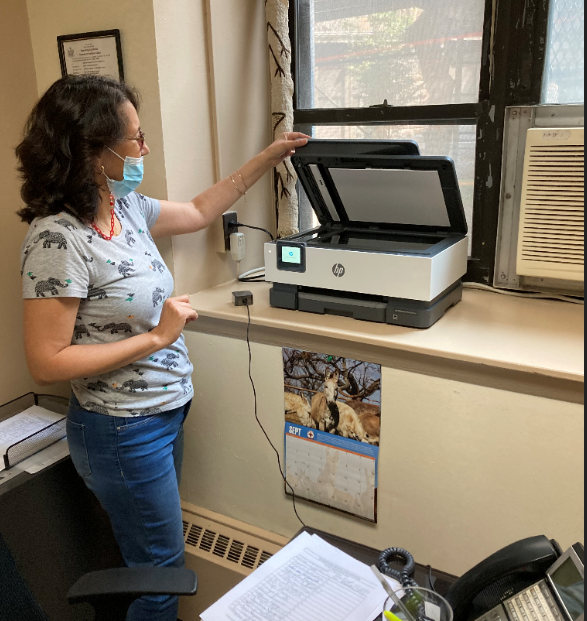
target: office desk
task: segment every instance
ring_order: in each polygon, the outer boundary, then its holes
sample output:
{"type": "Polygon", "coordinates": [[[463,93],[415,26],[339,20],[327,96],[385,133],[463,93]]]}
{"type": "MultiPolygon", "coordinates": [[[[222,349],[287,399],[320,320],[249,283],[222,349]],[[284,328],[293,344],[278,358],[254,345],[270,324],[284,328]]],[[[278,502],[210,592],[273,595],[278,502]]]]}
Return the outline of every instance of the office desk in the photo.
{"type": "MultiPolygon", "coordinates": [[[[316,530],[309,528],[305,528],[300,531],[297,536],[305,532],[311,535],[316,534],[330,544],[346,553],[356,559],[370,566],[378,564],[380,551],[316,530]]],[[[441,595],[445,595],[458,578],[450,574],[432,569],[432,577],[434,581],[434,588],[441,595]]],[[[417,564],[414,578],[418,584],[429,589],[429,577],[430,571],[428,567],[417,564]]],[[[400,564],[396,568],[401,569],[400,564]]]]}
{"type": "Polygon", "coordinates": [[[118,547],[114,539],[108,518],[93,495],[86,487],[74,468],[71,459],[67,458],[34,475],[22,474],[0,486],[0,530],[20,571],[37,600],[52,621],[84,621],[93,619],[92,609],[88,606],[70,607],[66,600],[67,591],[83,575],[89,572],[123,565],[118,547]]]}

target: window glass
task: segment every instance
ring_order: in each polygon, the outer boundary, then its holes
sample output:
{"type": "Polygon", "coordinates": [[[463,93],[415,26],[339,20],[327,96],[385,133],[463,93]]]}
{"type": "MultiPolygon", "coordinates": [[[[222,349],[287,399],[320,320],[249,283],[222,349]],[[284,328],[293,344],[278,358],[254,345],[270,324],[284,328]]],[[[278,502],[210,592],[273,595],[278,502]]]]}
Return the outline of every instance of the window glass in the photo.
{"type": "Polygon", "coordinates": [[[435,0],[298,0],[300,108],[339,108],[381,105],[386,99],[390,105],[400,106],[474,103],[479,100],[479,92],[485,0],[453,0],[446,2],[435,0]]]}
{"type": "MultiPolygon", "coordinates": [[[[375,125],[371,126],[318,126],[313,129],[313,137],[320,139],[375,139],[398,140],[415,140],[419,145],[422,156],[447,156],[452,158],[455,163],[470,232],[472,231],[476,149],[476,126],[472,125],[453,126],[441,125],[420,125],[416,126],[402,125],[375,125]]],[[[313,214],[309,201],[305,197],[301,202],[302,210],[306,212],[301,214],[302,228],[309,229],[313,223],[317,223],[317,219],[310,220],[308,210],[313,214]]]]}
{"type": "Polygon", "coordinates": [[[585,99],[584,88],[585,52],[585,17],[584,0],[551,0],[551,13],[550,18],[548,47],[543,90],[543,103],[557,104],[583,103],[585,99]]]}

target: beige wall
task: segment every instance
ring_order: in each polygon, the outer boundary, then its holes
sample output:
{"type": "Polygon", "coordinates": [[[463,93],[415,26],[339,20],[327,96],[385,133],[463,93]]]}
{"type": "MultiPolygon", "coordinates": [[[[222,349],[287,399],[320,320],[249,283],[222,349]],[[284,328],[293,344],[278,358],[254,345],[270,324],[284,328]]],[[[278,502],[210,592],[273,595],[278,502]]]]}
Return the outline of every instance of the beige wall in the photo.
{"type": "MultiPolygon", "coordinates": [[[[208,59],[207,22],[203,0],[181,0],[171,3],[165,0],[154,0],[154,6],[165,152],[165,167],[170,200],[188,201],[215,183],[215,155],[208,59]]],[[[173,239],[176,291],[182,294],[205,289],[231,277],[226,255],[216,256],[215,235],[222,235],[216,230],[215,229],[173,239]]]]}
{"type": "MultiPolygon", "coordinates": [[[[143,100],[141,115],[142,128],[147,133],[151,154],[146,160],[145,171],[145,181],[141,188],[144,193],[155,198],[164,199],[168,198],[165,170],[162,124],[153,4],[142,0],[102,0],[96,2],[73,0],[27,0],[30,28],[37,79],[37,88],[40,96],[53,83],[61,77],[57,43],[57,36],[120,28],[121,32],[125,79],[140,90],[143,100]]],[[[159,245],[168,264],[172,266],[171,240],[162,240],[159,245]]]]}
{"type": "MultiPolygon", "coordinates": [[[[389,369],[383,369],[383,417],[379,491],[379,524],[375,526],[311,504],[300,503],[300,514],[308,525],[378,548],[401,546],[413,552],[418,561],[458,575],[506,544],[541,533],[558,539],[564,547],[584,539],[583,407],[389,369]]],[[[300,527],[293,513],[291,500],[285,497],[275,457],[254,420],[252,392],[247,373],[248,356],[246,342],[189,332],[187,338],[195,368],[194,379],[196,394],[186,433],[186,450],[182,496],[191,503],[285,536],[292,536],[300,527]]],[[[280,348],[255,344],[253,348],[253,373],[259,396],[259,416],[275,444],[282,453],[284,432],[282,363],[280,348]]]]}
{"type": "MultiPolygon", "coordinates": [[[[20,272],[20,248],[28,227],[14,214],[22,205],[19,194],[20,186],[16,170],[14,147],[18,144],[27,114],[35,102],[37,93],[34,63],[28,24],[26,0],[3,0],[0,24],[0,83],[2,87],[0,91],[0,155],[0,209],[2,213],[0,231],[0,272],[2,280],[2,295],[0,299],[0,405],[28,392],[38,390],[27,370],[22,343],[22,300],[20,272]]],[[[64,393],[66,387],[60,386],[49,392],[64,393]]]]}
{"type": "MultiPolygon", "coordinates": [[[[376,547],[402,545],[413,551],[418,560],[458,574],[503,545],[532,534],[544,533],[568,545],[583,537],[583,409],[578,406],[386,369],[384,373],[384,421],[378,527],[304,503],[300,511],[309,524],[376,547]]],[[[188,200],[259,152],[271,141],[264,3],[254,0],[103,0],[99,4],[74,0],[27,0],[33,46],[18,56],[12,52],[27,43],[25,0],[5,0],[12,7],[3,11],[3,58],[21,59],[2,64],[3,84],[14,84],[2,91],[2,136],[10,136],[0,147],[3,170],[12,170],[13,160],[6,143],[15,144],[16,132],[35,97],[60,76],[56,36],[103,29],[121,28],[126,78],[143,92],[142,122],[152,150],[143,191],[153,197],[188,200]],[[36,89],[32,59],[36,65],[36,89]]],[[[285,499],[274,456],[253,419],[251,388],[248,382],[246,345],[241,341],[188,333],[188,342],[195,365],[196,400],[186,435],[186,461],[182,496],[192,503],[289,537],[298,529],[289,499],[285,499]]],[[[219,250],[221,233],[214,227],[209,231],[173,240],[177,291],[189,294],[225,281],[235,274],[235,265],[219,250]]],[[[16,332],[20,320],[18,264],[15,260],[24,229],[14,221],[12,228],[0,230],[11,258],[1,266],[11,294],[2,298],[2,345],[11,356],[0,383],[17,396],[29,385],[16,332]]],[[[281,355],[279,348],[254,345],[253,352],[262,419],[279,449],[283,446],[281,355]]],[[[273,229],[269,175],[237,207],[242,221],[273,229]]],[[[261,265],[263,235],[247,232],[248,254],[242,270],[261,265]]],[[[3,175],[1,201],[8,214],[18,205],[16,181],[3,175]]]]}
{"type": "MultiPolygon", "coordinates": [[[[104,0],[98,3],[75,0],[27,0],[39,94],[61,76],[56,41],[59,35],[117,28],[121,30],[126,80],[140,89],[143,96],[142,125],[147,134],[151,153],[146,164],[146,176],[141,191],[156,198],[175,200],[189,200],[260,152],[271,141],[268,72],[266,48],[264,4],[253,0],[178,0],[171,3],[164,0],[104,0]]],[[[177,293],[193,293],[222,283],[236,276],[236,266],[222,250],[222,229],[219,221],[207,231],[173,239],[173,253],[170,239],[159,244],[168,263],[174,267],[177,293]]],[[[268,174],[236,208],[246,222],[267,228],[274,228],[271,206],[271,182],[268,174]]],[[[247,234],[248,250],[241,271],[262,265],[263,234],[251,232],[247,234]]]]}
{"type": "MultiPolygon", "coordinates": [[[[155,11],[168,181],[170,198],[189,200],[216,180],[216,174],[224,178],[265,148],[271,142],[271,134],[266,27],[264,3],[253,0],[179,0],[171,5],[163,0],[155,0],[155,11]],[[177,58],[182,58],[186,64],[178,64],[177,58]]],[[[194,235],[173,238],[177,292],[192,293],[223,283],[235,277],[237,267],[221,249],[222,230],[219,222],[208,230],[194,235]]],[[[236,207],[240,218],[246,223],[271,229],[275,227],[271,206],[271,178],[267,174],[236,207]]],[[[263,234],[247,231],[247,256],[242,263],[241,272],[263,265],[263,243],[267,240],[263,234]]]]}

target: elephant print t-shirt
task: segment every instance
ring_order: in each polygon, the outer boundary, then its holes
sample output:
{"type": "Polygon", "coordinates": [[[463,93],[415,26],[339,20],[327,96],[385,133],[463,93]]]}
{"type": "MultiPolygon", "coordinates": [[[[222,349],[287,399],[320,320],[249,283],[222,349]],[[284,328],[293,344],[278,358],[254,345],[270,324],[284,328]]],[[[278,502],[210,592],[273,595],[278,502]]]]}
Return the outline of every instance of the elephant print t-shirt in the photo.
{"type": "MultiPolygon", "coordinates": [[[[159,202],[135,193],[117,202],[115,209],[122,226],[122,233],[108,242],[69,213],[34,220],[21,250],[24,299],[79,298],[81,302],[72,338],[72,345],[98,345],[111,343],[149,332],[159,324],[163,303],[174,291],[174,282],[149,232],[158,219],[161,207],[159,202]]],[[[101,414],[122,417],[151,415],[181,407],[193,398],[192,369],[183,335],[174,345],[134,364],[103,376],[72,381],[73,392],[84,409],[101,414]]]]}

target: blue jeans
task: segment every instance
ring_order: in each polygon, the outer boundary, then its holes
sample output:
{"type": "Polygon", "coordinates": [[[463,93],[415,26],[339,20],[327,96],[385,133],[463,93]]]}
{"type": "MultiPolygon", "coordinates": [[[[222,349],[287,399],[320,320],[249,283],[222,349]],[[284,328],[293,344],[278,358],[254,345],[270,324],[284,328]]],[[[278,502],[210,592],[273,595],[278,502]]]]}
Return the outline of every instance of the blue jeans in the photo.
{"type": "MultiPolygon", "coordinates": [[[[183,567],[185,563],[183,526],[179,492],[179,484],[183,454],[183,425],[192,403],[159,415],[134,418],[119,418],[85,411],[73,395],[67,421],[67,434],[72,460],[77,471],[98,499],[110,518],[114,533],[127,566],[183,567]]],[[[145,596],[136,601],[130,608],[126,621],[177,621],[179,598],[166,596],[145,596]]]]}

